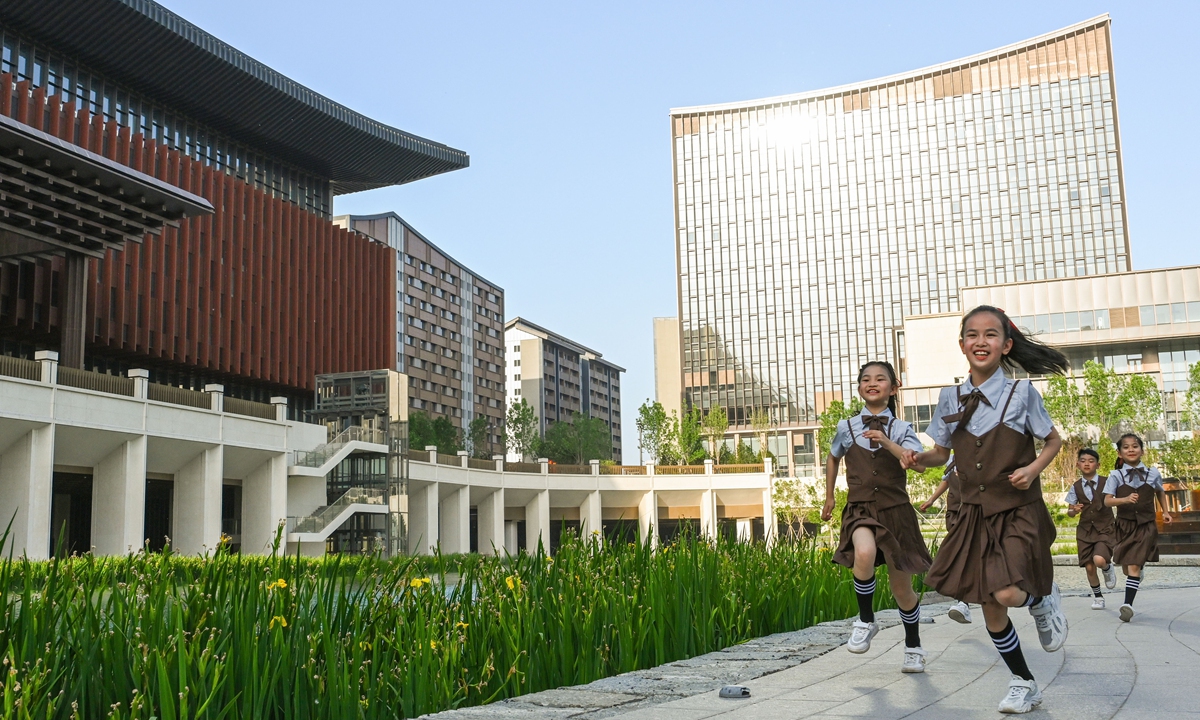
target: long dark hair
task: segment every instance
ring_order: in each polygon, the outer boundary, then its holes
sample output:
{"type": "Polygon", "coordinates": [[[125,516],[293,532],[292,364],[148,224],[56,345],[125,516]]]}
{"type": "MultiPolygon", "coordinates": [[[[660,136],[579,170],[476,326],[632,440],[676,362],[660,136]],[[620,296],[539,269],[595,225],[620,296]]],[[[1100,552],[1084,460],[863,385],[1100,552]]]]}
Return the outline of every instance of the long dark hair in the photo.
{"type": "MultiPolygon", "coordinates": [[[[868,362],[860,368],[857,382],[861,383],[866,370],[872,366],[878,366],[882,368],[887,372],[890,382],[894,389],[898,389],[900,386],[894,367],[888,361],[878,360],[868,362]]],[[[887,407],[895,417],[897,414],[896,394],[894,393],[888,397],[887,407]]]]}
{"type": "Polygon", "coordinates": [[[1144,451],[1145,445],[1141,437],[1134,433],[1126,433],[1119,437],[1116,444],[1118,455],[1113,469],[1120,469],[1125,465],[1125,461],[1120,457],[1120,449],[1123,442],[1127,439],[1131,438],[1137,441],[1139,448],[1144,451]]]}
{"type": "Polygon", "coordinates": [[[1063,353],[1024,334],[1012,321],[1002,309],[982,304],[964,315],[960,328],[960,339],[965,337],[965,325],[971,317],[984,312],[991,313],[999,319],[1006,340],[1012,339],[1011,351],[1002,357],[1001,364],[1010,369],[1019,368],[1032,375],[1065,374],[1069,368],[1069,362],[1063,353]]]}

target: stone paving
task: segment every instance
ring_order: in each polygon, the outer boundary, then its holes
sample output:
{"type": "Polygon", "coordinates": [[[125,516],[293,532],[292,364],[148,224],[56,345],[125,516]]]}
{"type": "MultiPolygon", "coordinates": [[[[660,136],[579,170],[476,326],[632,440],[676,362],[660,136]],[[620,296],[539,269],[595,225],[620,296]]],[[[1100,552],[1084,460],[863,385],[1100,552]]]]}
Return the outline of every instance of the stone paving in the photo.
{"type": "MultiPolygon", "coordinates": [[[[862,718],[935,720],[970,717],[1000,717],[995,708],[1007,686],[1009,674],[993,648],[976,605],[974,625],[959,625],[946,618],[947,603],[934,601],[922,610],[936,621],[921,627],[929,664],[925,675],[900,674],[904,637],[894,610],[879,614],[883,629],[866,655],[852,655],[841,647],[849,633],[849,621],[826,623],[805,630],[761,638],[716,653],[575,687],[546,691],[485,706],[436,714],[437,720],[466,720],[470,718],[669,720],[699,720],[707,718],[862,718]],[[751,688],[750,699],[720,699],[715,689],[734,682],[751,688]]],[[[1064,650],[1049,655],[1041,650],[1030,616],[1024,611],[1011,612],[1028,660],[1046,698],[1033,717],[1138,720],[1200,720],[1200,589],[1194,575],[1200,568],[1189,564],[1148,568],[1146,584],[1135,601],[1138,613],[1131,624],[1120,623],[1116,612],[1121,602],[1121,580],[1116,591],[1106,591],[1109,609],[1094,612],[1081,592],[1063,599],[1072,630],[1064,650]],[[1165,587],[1175,583],[1194,587],[1165,587]]],[[[1084,578],[1081,568],[1055,568],[1061,583],[1076,574],[1084,578]]]]}

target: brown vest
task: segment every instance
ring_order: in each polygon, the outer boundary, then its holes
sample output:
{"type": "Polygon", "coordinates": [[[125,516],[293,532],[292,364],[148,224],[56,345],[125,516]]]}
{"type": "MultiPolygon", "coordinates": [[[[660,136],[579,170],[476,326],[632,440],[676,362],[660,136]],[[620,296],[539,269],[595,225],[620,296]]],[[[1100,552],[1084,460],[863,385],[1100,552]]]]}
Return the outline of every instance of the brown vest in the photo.
{"type": "Polygon", "coordinates": [[[1095,480],[1097,486],[1093,490],[1093,497],[1091,501],[1087,501],[1083,479],[1078,479],[1074,485],[1074,491],[1078,503],[1085,505],[1078,519],[1077,533],[1091,532],[1102,534],[1107,534],[1113,532],[1114,518],[1112,509],[1104,505],[1104,495],[1101,481],[1098,476],[1095,480]]]}
{"type": "Polygon", "coordinates": [[[946,510],[949,512],[956,512],[960,509],[961,501],[961,480],[957,471],[957,464],[949,470],[946,476],[947,486],[946,510]]]}
{"type": "MultiPolygon", "coordinates": [[[[848,502],[875,502],[878,510],[910,503],[906,488],[907,476],[899,460],[885,449],[869,450],[860,446],[855,440],[850,420],[847,421],[851,436],[851,445],[845,456],[848,489],[848,502]]],[[[884,433],[890,433],[891,421],[884,433]]]]}
{"type": "Polygon", "coordinates": [[[1117,518],[1125,520],[1134,520],[1139,524],[1156,521],[1156,514],[1154,500],[1156,493],[1155,488],[1147,483],[1135,488],[1125,483],[1126,474],[1122,473],[1123,482],[1115,489],[1115,497],[1120,498],[1127,497],[1134,493],[1138,493],[1138,501],[1134,504],[1117,506],[1117,518]]]}
{"type": "Polygon", "coordinates": [[[1020,380],[1016,381],[1000,413],[1000,422],[982,435],[976,436],[966,430],[966,422],[958,422],[951,440],[956,460],[956,468],[961,484],[961,503],[981,506],[985,518],[1042,500],[1040,477],[1035,478],[1027,490],[1017,490],[1008,479],[1012,472],[1033,462],[1037,458],[1033,435],[1014,430],[1005,424],[1004,418],[1020,380]]]}

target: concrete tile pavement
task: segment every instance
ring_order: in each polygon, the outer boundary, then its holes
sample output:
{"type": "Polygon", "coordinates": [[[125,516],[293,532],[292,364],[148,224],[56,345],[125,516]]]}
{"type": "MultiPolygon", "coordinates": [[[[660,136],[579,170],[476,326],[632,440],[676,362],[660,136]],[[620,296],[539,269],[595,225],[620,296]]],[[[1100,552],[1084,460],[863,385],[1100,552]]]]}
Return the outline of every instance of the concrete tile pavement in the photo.
{"type": "MultiPolygon", "coordinates": [[[[792,668],[747,682],[753,694],[744,700],[721,699],[711,692],[618,715],[621,720],[652,718],[667,720],[810,718],[853,718],[932,720],[999,716],[995,709],[1007,686],[1009,674],[994,649],[979,617],[973,625],[958,625],[941,616],[935,624],[922,626],[923,644],[928,653],[928,671],[922,675],[900,674],[903,650],[903,630],[897,626],[879,632],[869,653],[855,656],[840,648],[792,668]]],[[[1146,588],[1139,593],[1133,623],[1121,623],[1116,615],[1119,593],[1110,594],[1114,607],[1103,611],[1091,611],[1089,599],[1078,597],[1063,598],[1070,625],[1070,637],[1062,652],[1042,652],[1030,617],[1024,610],[1011,613],[1030,665],[1043,690],[1044,701],[1034,717],[1095,720],[1200,719],[1200,590],[1195,588],[1165,589],[1146,588]]]]}

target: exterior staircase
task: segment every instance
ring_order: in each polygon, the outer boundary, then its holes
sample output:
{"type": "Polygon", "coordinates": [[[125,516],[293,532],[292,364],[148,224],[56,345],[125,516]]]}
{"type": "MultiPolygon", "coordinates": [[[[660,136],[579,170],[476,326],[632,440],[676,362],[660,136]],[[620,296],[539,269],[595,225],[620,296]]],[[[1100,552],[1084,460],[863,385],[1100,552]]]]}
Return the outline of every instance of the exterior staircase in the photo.
{"type": "Polygon", "coordinates": [[[295,451],[289,470],[290,475],[304,475],[321,476],[325,475],[348,455],[357,450],[382,453],[388,453],[388,440],[386,432],[376,429],[353,426],[341,432],[328,442],[310,451],[295,451]]]}
{"type": "Polygon", "coordinates": [[[387,513],[386,496],[384,490],[380,489],[355,487],[350,489],[330,505],[318,508],[309,516],[289,518],[288,527],[288,542],[323,542],[353,515],[360,512],[378,514],[387,513]]]}

